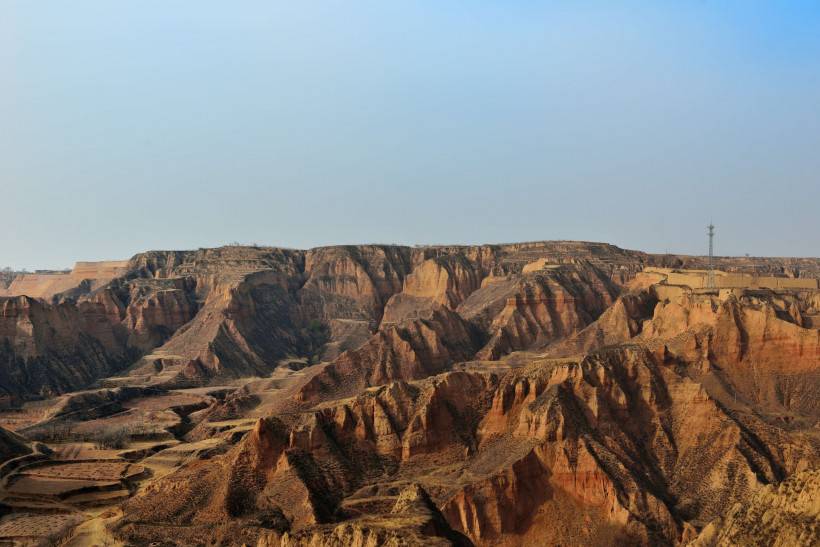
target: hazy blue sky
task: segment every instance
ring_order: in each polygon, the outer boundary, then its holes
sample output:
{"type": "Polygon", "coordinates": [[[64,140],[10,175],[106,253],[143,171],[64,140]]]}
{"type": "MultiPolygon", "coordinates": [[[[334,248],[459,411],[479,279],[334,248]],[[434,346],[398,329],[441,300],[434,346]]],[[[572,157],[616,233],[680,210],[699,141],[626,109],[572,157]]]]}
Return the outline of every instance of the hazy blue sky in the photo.
{"type": "Polygon", "coordinates": [[[126,258],[143,249],[214,246],[234,241],[302,247],[342,243],[473,243],[547,239],[597,240],[650,251],[706,252],[705,224],[712,218],[717,226],[716,251],[721,254],[820,255],[820,8],[816,2],[692,1],[668,2],[400,1],[181,2],[0,0],[0,265],[31,268],[68,266],[78,259],[126,258]]]}

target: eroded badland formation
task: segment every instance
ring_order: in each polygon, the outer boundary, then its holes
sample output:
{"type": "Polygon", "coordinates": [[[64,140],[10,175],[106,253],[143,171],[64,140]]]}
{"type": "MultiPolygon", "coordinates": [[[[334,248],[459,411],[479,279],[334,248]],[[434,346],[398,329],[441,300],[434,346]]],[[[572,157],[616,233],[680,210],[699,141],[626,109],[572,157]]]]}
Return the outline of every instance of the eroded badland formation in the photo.
{"type": "Polygon", "coordinates": [[[0,544],[333,546],[418,545],[819,545],[820,532],[820,259],[717,258],[716,288],[706,288],[703,258],[646,254],[597,243],[541,242],[509,245],[418,247],[367,245],[298,250],[244,247],[142,253],[123,263],[79,264],[71,273],[11,275],[0,280],[0,495],[0,544]]]}

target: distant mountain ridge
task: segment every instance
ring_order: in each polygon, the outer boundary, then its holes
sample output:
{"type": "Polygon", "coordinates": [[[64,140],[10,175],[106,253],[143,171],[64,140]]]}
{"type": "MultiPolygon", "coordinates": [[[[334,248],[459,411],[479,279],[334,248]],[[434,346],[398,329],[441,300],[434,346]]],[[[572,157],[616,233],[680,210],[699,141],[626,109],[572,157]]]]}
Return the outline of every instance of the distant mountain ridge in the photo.
{"type": "MultiPolygon", "coordinates": [[[[308,250],[234,246],[188,251],[148,251],[125,261],[78,263],[70,273],[18,274],[0,296],[3,344],[0,348],[6,367],[0,388],[12,397],[61,392],[82,387],[131,366],[133,381],[166,384],[197,384],[215,376],[263,374],[283,358],[331,359],[362,344],[387,321],[395,322],[437,306],[464,314],[481,339],[479,355],[494,357],[587,325],[615,300],[620,290],[646,265],[701,266],[702,258],[647,254],[602,243],[567,241],[546,241],[498,245],[416,247],[392,245],[357,245],[322,247],[308,250]],[[584,302],[566,309],[552,297],[557,289],[573,302],[584,302]],[[20,300],[13,293],[39,298],[40,302],[20,300]],[[565,269],[544,270],[544,265],[561,266],[565,269]],[[21,332],[20,320],[32,326],[21,332]],[[543,274],[536,280],[527,269],[543,274]]],[[[792,276],[820,276],[820,259],[757,259],[744,258],[717,258],[717,265],[728,270],[766,272],[792,276]]]]}

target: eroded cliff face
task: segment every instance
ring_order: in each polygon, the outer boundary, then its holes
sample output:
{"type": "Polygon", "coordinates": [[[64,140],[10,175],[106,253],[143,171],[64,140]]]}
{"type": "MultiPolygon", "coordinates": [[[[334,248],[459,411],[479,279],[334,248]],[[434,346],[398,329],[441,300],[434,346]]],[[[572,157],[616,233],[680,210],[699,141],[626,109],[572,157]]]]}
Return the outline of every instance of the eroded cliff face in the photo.
{"type": "Polygon", "coordinates": [[[698,366],[702,372],[717,376],[735,397],[771,411],[779,409],[816,418],[820,412],[817,401],[820,390],[816,372],[820,359],[820,329],[803,328],[798,303],[763,292],[759,294],[728,295],[722,298],[710,296],[685,294],[677,299],[658,302],[650,321],[646,322],[640,338],[665,342],[665,350],[670,358],[698,366]]]}
{"type": "Polygon", "coordinates": [[[710,523],[690,545],[694,547],[726,547],[738,545],[768,545],[774,547],[784,547],[798,545],[815,545],[820,537],[820,472],[816,470],[797,473],[776,486],[768,485],[757,488],[749,498],[742,503],[735,504],[725,515],[710,523]]]}
{"type": "Polygon", "coordinates": [[[404,280],[414,266],[411,249],[404,247],[373,245],[317,248],[307,251],[305,261],[306,282],[299,292],[299,299],[303,317],[321,321],[329,327],[329,338],[322,352],[323,359],[333,359],[346,350],[355,349],[371,336],[381,320],[386,302],[395,294],[401,292],[404,280]]]}
{"type": "Polygon", "coordinates": [[[313,338],[321,335],[306,332],[295,311],[294,283],[288,275],[268,270],[246,274],[239,282],[221,285],[208,293],[197,314],[164,344],[154,349],[150,355],[143,359],[145,363],[138,373],[154,368],[160,371],[149,380],[155,383],[194,383],[205,382],[212,378],[264,375],[274,369],[278,361],[289,355],[304,355],[311,350],[310,343],[321,344],[313,338]]]}
{"type": "Polygon", "coordinates": [[[164,280],[144,279],[139,278],[128,281],[120,280],[105,288],[80,298],[81,303],[87,301],[97,303],[105,308],[107,317],[115,330],[119,330],[123,337],[127,337],[127,346],[145,352],[163,343],[177,330],[193,318],[197,311],[197,304],[194,297],[195,281],[190,278],[180,278],[164,280]]]}
{"type": "Polygon", "coordinates": [[[261,537],[258,547],[278,545],[282,547],[290,547],[322,545],[345,545],[354,547],[377,546],[411,546],[446,545],[467,546],[471,544],[467,538],[452,530],[424,489],[414,483],[401,491],[389,512],[340,524],[321,527],[292,534],[285,532],[281,539],[261,537]]]}
{"type": "Polygon", "coordinates": [[[619,287],[613,283],[599,270],[589,264],[582,263],[565,266],[556,266],[533,270],[524,275],[496,281],[492,280],[465,300],[459,310],[468,320],[485,329],[489,336],[489,340],[478,354],[477,358],[493,360],[511,352],[545,345],[574,334],[591,323],[613,303],[619,291],[619,287]]]}
{"type": "Polygon", "coordinates": [[[818,413],[817,397],[820,392],[816,374],[820,359],[820,333],[811,320],[816,309],[816,292],[779,293],[767,290],[742,291],[723,291],[719,294],[706,294],[660,285],[626,293],[596,321],[576,335],[550,347],[547,354],[554,356],[570,355],[607,345],[632,341],[647,345],[671,362],[686,368],[690,376],[702,378],[715,389],[732,396],[733,404],[739,400],[767,411],[816,417],[818,413]]]}
{"type": "Polygon", "coordinates": [[[201,308],[196,317],[165,344],[153,352],[153,359],[140,368],[141,373],[150,373],[152,368],[161,370],[154,381],[162,383],[197,383],[224,376],[266,375],[283,359],[301,357],[311,361],[335,356],[345,350],[357,347],[370,337],[380,321],[384,304],[392,294],[401,290],[403,279],[411,267],[409,248],[383,246],[351,246],[313,249],[307,252],[262,248],[251,250],[231,247],[188,254],[169,253],[139,257],[133,261],[140,271],[159,277],[191,276],[195,279],[201,308]]]}
{"type": "Polygon", "coordinates": [[[38,395],[48,395],[82,387],[96,379],[113,373],[127,364],[132,356],[110,322],[106,306],[100,302],[86,301],[76,306],[70,304],[50,305],[28,297],[0,297],[0,387],[8,401],[38,395]]]}
{"type": "MultiPolygon", "coordinates": [[[[437,304],[453,310],[471,294],[480,287],[484,274],[480,266],[471,262],[462,254],[428,259],[421,263],[406,277],[403,289],[400,296],[405,297],[412,301],[427,302],[429,306],[437,304]]],[[[394,296],[388,304],[385,312],[384,323],[400,323],[404,318],[394,296]]]]}
{"type": "Polygon", "coordinates": [[[541,359],[511,370],[448,372],[422,380],[393,382],[346,399],[328,401],[258,423],[253,431],[227,455],[182,468],[127,504],[121,534],[133,540],[147,540],[164,527],[189,521],[207,530],[208,524],[229,518],[234,522],[257,523],[276,514],[276,531],[255,524],[245,529],[272,543],[274,537],[303,542],[369,537],[363,519],[386,513],[397,492],[410,478],[428,493],[452,529],[479,545],[521,545],[540,537],[575,545],[633,543],[673,546],[693,538],[695,531],[730,509],[758,487],[817,464],[817,451],[808,442],[790,438],[753,416],[738,417],[714,400],[700,384],[682,375],[645,347],[629,345],[594,352],[581,359],[541,359]],[[157,505],[171,513],[151,513],[157,505]]]}
{"type": "Polygon", "coordinates": [[[352,395],[367,387],[385,384],[395,380],[411,380],[433,375],[444,370],[456,362],[469,359],[479,347],[480,339],[478,334],[457,314],[443,307],[432,309],[425,317],[397,325],[389,324],[358,348],[344,353],[315,376],[299,391],[298,398],[301,402],[352,395]]]}
{"type": "Polygon", "coordinates": [[[487,395],[493,379],[458,372],[415,384],[399,382],[362,394],[346,402],[285,417],[259,420],[253,430],[231,452],[173,474],[133,499],[125,507],[126,517],[120,525],[120,533],[134,540],[149,540],[165,526],[185,525],[182,531],[207,539],[214,533],[214,524],[231,520],[249,537],[266,544],[302,545],[306,542],[360,538],[405,539],[421,542],[422,537],[442,537],[460,541],[421,486],[400,480],[396,487],[369,483],[375,479],[395,474],[401,464],[434,455],[452,453],[449,460],[464,454],[476,441],[469,435],[453,435],[453,431],[477,425],[481,409],[489,406],[487,395]],[[451,423],[452,431],[431,427],[444,421],[451,423]],[[348,515],[343,524],[335,525],[341,515],[348,515]],[[146,528],[142,523],[148,521],[154,523],[146,528]]]}
{"type": "Polygon", "coordinates": [[[304,283],[304,257],[301,252],[271,248],[225,247],[187,252],[155,252],[138,255],[131,261],[131,275],[137,278],[129,283],[168,284],[187,287],[187,301],[178,293],[157,292],[156,298],[165,298],[166,305],[153,306],[149,301],[143,306],[152,312],[152,318],[166,311],[166,316],[154,321],[164,326],[164,337],[155,337],[144,345],[145,355],[124,382],[165,386],[198,385],[222,378],[268,374],[282,358],[291,356],[312,358],[327,340],[326,328],[319,321],[316,328],[310,330],[308,319],[301,313],[297,292],[304,283]]]}
{"type": "MultiPolygon", "coordinates": [[[[356,356],[339,357],[366,345],[378,354],[378,347],[396,347],[395,356],[371,357],[383,363],[375,375],[366,374],[369,383],[439,372],[443,363],[466,359],[476,353],[476,337],[492,341],[480,356],[492,358],[560,336],[588,323],[597,316],[618,286],[612,279],[627,279],[638,270],[644,255],[601,244],[566,242],[539,242],[514,245],[418,247],[375,245],[328,247],[303,251],[263,247],[225,247],[192,251],[154,251],[140,254],[109,272],[104,280],[81,280],[52,297],[63,313],[85,317],[70,336],[87,338],[74,379],[48,381],[36,371],[27,382],[29,393],[52,393],[83,387],[133,364],[128,378],[116,380],[118,384],[171,386],[194,385],[250,375],[266,375],[285,359],[302,359],[308,363],[341,358],[340,369],[355,367],[356,356]],[[458,309],[490,279],[506,279],[513,284],[501,300],[478,300],[470,328],[465,326],[458,309]],[[585,263],[582,276],[550,274],[543,283],[541,273],[521,273],[535,258],[549,264],[585,263]],[[543,304],[557,297],[559,305],[543,304]]],[[[59,354],[59,346],[49,351],[41,344],[41,353],[59,354]]],[[[8,353],[8,362],[29,357],[8,353]]]]}
{"type": "MultiPolygon", "coordinates": [[[[506,435],[532,446],[520,459],[510,462],[481,482],[468,485],[445,506],[444,514],[477,543],[503,541],[505,535],[528,535],[527,520],[516,515],[536,515],[543,504],[547,521],[552,507],[546,503],[549,491],[560,491],[587,508],[595,508],[608,518],[598,523],[606,530],[618,532],[609,541],[630,539],[652,544],[674,544],[681,541],[687,526],[700,526],[726,509],[760,481],[779,481],[785,468],[796,469],[814,458],[811,446],[804,445],[784,453],[772,453],[758,444],[759,437],[722,410],[699,385],[657,364],[650,355],[637,347],[608,350],[590,355],[581,362],[534,368],[525,374],[511,374],[499,386],[491,409],[479,430],[480,447],[506,435]],[[542,481],[534,488],[533,479],[542,481]]],[[[764,447],[780,440],[764,430],[764,447]]]]}
{"type": "Polygon", "coordinates": [[[23,296],[3,299],[3,325],[0,329],[0,343],[4,344],[5,358],[10,365],[5,369],[8,393],[24,397],[35,395],[52,395],[89,386],[97,380],[114,374],[131,364],[143,354],[167,341],[172,334],[195,317],[198,307],[195,297],[195,281],[190,278],[158,279],[120,278],[101,288],[92,291],[86,286],[56,296],[53,304],[23,296]]]}
{"type": "Polygon", "coordinates": [[[610,345],[614,345],[630,341],[642,332],[645,322],[650,318],[658,302],[658,296],[651,290],[639,290],[624,293],[593,322],[575,334],[551,345],[547,349],[547,354],[557,357],[562,356],[583,354],[591,350],[610,345]]]}
{"type": "Polygon", "coordinates": [[[570,335],[591,323],[614,301],[620,289],[607,274],[585,261],[563,265],[541,266],[527,272],[485,277],[480,265],[472,263],[462,254],[424,260],[406,277],[403,290],[388,299],[379,331],[357,348],[343,353],[304,386],[298,397],[302,401],[353,393],[368,386],[383,384],[391,381],[416,379],[438,373],[454,363],[474,358],[493,360],[513,351],[542,346],[570,335]]]}
{"type": "Polygon", "coordinates": [[[384,305],[391,296],[401,291],[404,278],[412,270],[411,257],[407,248],[386,246],[350,246],[313,249],[307,252],[305,270],[308,278],[304,288],[304,300],[314,298],[323,300],[320,311],[329,317],[357,319],[378,323],[384,305]]]}

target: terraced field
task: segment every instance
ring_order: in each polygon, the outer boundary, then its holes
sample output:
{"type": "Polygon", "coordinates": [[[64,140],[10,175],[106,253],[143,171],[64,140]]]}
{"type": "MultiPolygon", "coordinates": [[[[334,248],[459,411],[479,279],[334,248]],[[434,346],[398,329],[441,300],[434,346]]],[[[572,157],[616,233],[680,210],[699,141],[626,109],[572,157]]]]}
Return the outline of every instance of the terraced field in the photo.
{"type": "Polygon", "coordinates": [[[55,514],[17,513],[4,518],[0,524],[0,540],[14,544],[36,544],[46,539],[55,542],[68,537],[74,527],[85,519],[81,514],[63,513],[55,514]]]}
{"type": "Polygon", "coordinates": [[[282,392],[291,390],[305,376],[305,372],[278,371],[268,379],[250,379],[223,386],[184,389],[112,400],[110,388],[103,389],[104,397],[91,392],[70,394],[46,401],[25,405],[17,410],[0,411],[0,423],[10,429],[43,436],[43,454],[27,456],[0,475],[0,503],[8,512],[0,521],[0,544],[31,545],[58,544],[80,546],[97,544],[118,545],[104,524],[119,512],[118,505],[158,479],[167,475],[187,462],[225,451],[251,430],[256,420],[253,416],[230,418],[210,411],[211,406],[225,398],[236,397],[253,414],[265,413],[282,399],[282,392]],[[103,433],[118,432],[117,443],[109,442],[103,433]]]}
{"type": "MultiPolygon", "coordinates": [[[[85,392],[24,406],[18,410],[0,412],[0,422],[10,429],[22,430],[44,436],[43,453],[19,458],[20,462],[8,466],[0,480],[0,503],[8,513],[0,521],[0,544],[31,545],[63,543],[69,541],[76,545],[99,544],[106,527],[96,525],[152,477],[165,475],[187,459],[224,441],[187,443],[177,438],[175,431],[185,421],[188,412],[206,407],[213,399],[206,394],[168,392],[111,402],[110,397],[89,397],[85,392]],[[105,439],[112,432],[117,433],[117,446],[105,439]],[[50,439],[62,436],[67,440],[50,439]]],[[[116,545],[111,538],[104,537],[105,542],[116,545]]]]}

